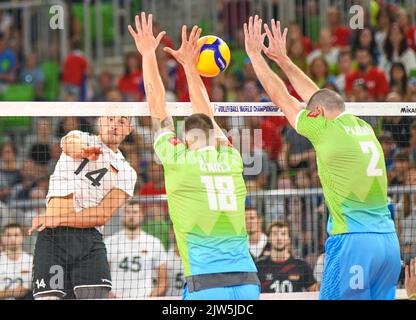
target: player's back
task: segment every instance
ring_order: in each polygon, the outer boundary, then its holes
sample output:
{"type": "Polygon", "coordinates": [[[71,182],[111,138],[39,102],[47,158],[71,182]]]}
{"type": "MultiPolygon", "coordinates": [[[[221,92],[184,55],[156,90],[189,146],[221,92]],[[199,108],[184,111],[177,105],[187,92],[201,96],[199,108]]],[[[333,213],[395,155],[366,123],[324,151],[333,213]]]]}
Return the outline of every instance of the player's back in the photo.
{"type": "Polygon", "coordinates": [[[245,222],[245,205],[246,189],[242,175],[243,167],[241,156],[238,151],[230,146],[225,146],[217,148],[208,147],[195,151],[188,150],[183,143],[171,141],[175,133],[158,138],[155,144],[156,151],[164,166],[166,188],[168,199],[169,211],[174,227],[177,242],[183,263],[186,276],[217,273],[234,272],[257,272],[249,252],[245,222]]]}
{"type": "Polygon", "coordinates": [[[309,139],[315,147],[317,159],[318,171],[327,204],[331,213],[328,225],[328,233],[335,234],[354,232],[394,232],[394,225],[388,208],[387,193],[387,176],[383,150],[370,125],[361,119],[352,115],[344,113],[332,121],[311,112],[302,111],[297,121],[297,131],[309,139]]]}

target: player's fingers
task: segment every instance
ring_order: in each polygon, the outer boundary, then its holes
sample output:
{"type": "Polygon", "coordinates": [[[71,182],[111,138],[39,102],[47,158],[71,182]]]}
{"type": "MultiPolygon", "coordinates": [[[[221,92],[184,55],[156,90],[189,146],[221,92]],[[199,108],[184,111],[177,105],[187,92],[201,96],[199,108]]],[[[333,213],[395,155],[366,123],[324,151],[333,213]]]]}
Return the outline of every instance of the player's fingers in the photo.
{"type": "Polygon", "coordinates": [[[278,36],[277,35],[277,33],[276,30],[277,32],[276,26],[275,19],[271,19],[271,29],[274,37],[278,36]]]}
{"type": "Polygon", "coordinates": [[[176,58],[176,51],[169,47],[165,47],[164,46],[163,51],[169,54],[175,58],[176,58]]]}
{"type": "Polygon", "coordinates": [[[189,42],[193,43],[195,38],[196,33],[198,29],[199,28],[195,25],[194,25],[191,31],[191,33],[189,37],[189,42]]]}
{"type": "Polygon", "coordinates": [[[186,43],[187,41],[187,27],[188,26],[184,25],[182,27],[182,43],[186,43]]]}
{"type": "Polygon", "coordinates": [[[141,20],[142,32],[144,33],[148,31],[146,19],[146,15],[145,12],[141,12],[141,20]]]}
{"type": "Polygon", "coordinates": [[[152,14],[149,14],[148,16],[147,27],[149,31],[149,33],[153,34],[152,23],[152,14]]]}
{"type": "Polygon", "coordinates": [[[161,31],[156,38],[156,43],[159,44],[162,39],[166,34],[166,33],[165,31],[161,31]]]}
{"type": "Polygon", "coordinates": [[[46,227],[45,223],[44,225],[43,223],[38,230],[38,232],[42,232],[46,227]]]}
{"type": "Polygon", "coordinates": [[[137,34],[140,35],[142,34],[142,32],[140,24],[140,20],[139,15],[136,15],[135,18],[135,22],[137,34]]]}
{"type": "Polygon", "coordinates": [[[253,18],[251,15],[249,18],[248,28],[248,32],[251,36],[253,33],[253,18]]]}
{"type": "Polygon", "coordinates": [[[245,38],[249,37],[248,36],[248,30],[247,23],[244,23],[243,27],[245,38]]]}
{"type": "Polygon", "coordinates": [[[261,37],[261,42],[264,47],[264,41],[266,37],[266,33],[263,33],[261,37]]]}
{"type": "Polygon", "coordinates": [[[282,39],[285,46],[286,46],[286,41],[288,30],[288,28],[285,28],[283,32],[282,39]]]}
{"type": "Polygon", "coordinates": [[[198,52],[200,52],[202,48],[206,43],[208,40],[206,37],[205,39],[204,39],[197,45],[196,50],[198,52]]]}
{"type": "Polygon", "coordinates": [[[198,28],[194,38],[193,43],[197,43],[197,42],[199,39],[202,32],[202,29],[200,28],[198,28]]]}
{"type": "Polygon", "coordinates": [[[133,38],[134,39],[135,39],[137,35],[132,26],[130,24],[128,27],[129,34],[130,33],[133,38]]]}
{"type": "Polygon", "coordinates": [[[258,19],[259,19],[258,15],[255,15],[253,25],[253,30],[255,35],[259,34],[258,33],[258,19]]]}
{"type": "Polygon", "coordinates": [[[264,28],[267,36],[269,40],[269,44],[274,38],[273,35],[270,29],[267,24],[264,24],[264,28]]]}

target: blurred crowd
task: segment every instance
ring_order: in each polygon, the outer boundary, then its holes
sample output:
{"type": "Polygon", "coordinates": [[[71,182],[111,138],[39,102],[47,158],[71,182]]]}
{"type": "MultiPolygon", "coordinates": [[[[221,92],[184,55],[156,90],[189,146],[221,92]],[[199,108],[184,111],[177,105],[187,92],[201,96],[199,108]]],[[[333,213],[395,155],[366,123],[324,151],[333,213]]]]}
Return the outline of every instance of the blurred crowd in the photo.
{"type": "MultiPolygon", "coordinates": [[[[300,23],[294,21],[289,24],[287,51],[290,58],[316,82],[320,88],[329,88],[338,92],[349,102],[399,102],[416,101],[416,30],[406,9],[383,1],[378,1],[378,10],[365,15],[364,29],[354,30],[343,24],[339,8],[329,7],[327,11],[328,27],[320,29],[315,40],[307,37],[300,23]]],[[[1,225],[16,221],[25,227],[29,226],[32,218],[44,210],[44,200],[48,190],[48,179],[60,154],[60,138],[71,130],[78,129],[91,132],[95,131],[95,118],[64,117],[60,118],[35,118],[29,133],[17,139],[14,128],[2,132],[0,151],[0,201],[1,225]]],[[[320,187],[313,147],[306,139],[298,135],[283,117],[218,117],[218,123],[229,132],[239,128],[240,138],[249,141],[250,148],[241,148],[245,167],[244,175],[249,193],[271,190],[308,189],[320,187]],[[261,139],[255,139],[255,129],[261,129],[261,139]],[[256,172],[256,167],[260,162],[261,170],[256,172]]],[[[327,214],[322,197],[317,193],[310,195],[301,191],[285,196],[254,196],[249,198],[247,226],[252,254],[261,261],[266,261],[274,246],[267,240],[274,222],[286,221],[277,228],[287,228],[286,239],[281,241],[290,243],[290,256],[304,259],[305,264],[294,263],[300,268],[305,268],[304,286],[297,290],[311,289],[319,279],[326,236],[325,225],[327,214]]],[[[116,74],[111,69],[94,71],[94,62],[89,60],[83,52],[79,21],[71,20],[70,52],[60,66],[58,100],[63,101],[145,101],[141,60],[136,51],[125,53],[122,73],[116,74]]],[[[370,117],[364,117],[374,127],[383,148],[390,186],[416,186],[416,121],[411,117],[370,117]]],[[[41,65],[41,58],[32,53],[24,57],[20,44],[22,36],[18,21],[6,12],[0,12],[0,95],[5,94],[11,84],[21,83],[32,86],[35,100],[46,101],[45,75],[41,65]]],[[[212,102],[265,102],[269,100],[258,81],[244,50],[243,30],[238,26],[234,39],[230,40],[232,61],[227,71],[217,77],[204,79],[212,102]]],[[[138,173],[136,196],[156,196],[165,194],[162,167],[153,160],[151,122],[148,117],[137,117],[134,121],[135,130],[121,147],[126,158],[138,173]]],[[[416,232],[416,194],[392,191],[391,206],[401,240],[403,259],[407,260],[415,254],[416,232]]],[[[156,54],[168,101],[190,101],[183,69],[161,49],[165,46],[177,48],[179,42],[166,35],[156,54]]],[[[164,202],[154,201],[143,205],[145,216],[141,222],[142,230],[160,240],[166,250],[173,247],[167,206],[164,202]]],[[[117,216],[106,230],[108,237],[120,231],[120,224],[117,216]]],[[[286,82],[290,93],[302,100],[277,66],[272,66],[286,82]]],[[[265,290],[275,290],[268,283],[265,290]]],[[[285,285],[280,283],[277,287],[282,291],[285,285]]],[[[156,24],[155,33],[163,27],[156,24]]],[[[231,39],[224,33],[224,39],[231,39]]]]}

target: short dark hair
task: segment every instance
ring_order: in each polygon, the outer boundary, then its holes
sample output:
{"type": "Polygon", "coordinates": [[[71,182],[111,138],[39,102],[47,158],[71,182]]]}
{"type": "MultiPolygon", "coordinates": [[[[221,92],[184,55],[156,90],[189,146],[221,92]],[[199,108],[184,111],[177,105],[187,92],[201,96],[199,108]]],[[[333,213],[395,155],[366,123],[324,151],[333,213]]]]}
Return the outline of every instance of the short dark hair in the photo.
{"type": "Polygon", "coordinates": [[[208,138],[209,132],[209,131],[214,129],[214,127],[212,119],[208,116],[204,114],[200,113],[195,113],[185,119],[185,132],[187,132],[194,129],[199,129],[203,131],[206,135],[208,138]]]}
{"type": "Polygon", "coordinates": [[[7,230],[12,229],[16,229],[14,228],[20,229],[20,230],[24,236],[24,230],[23,226],[17,223],[10,223],[8,224],[4,226],[3,225],[2,232],[3,236],[7,230]]]}
{"type": "Polygon", "coordinates": [[[345,108],[345,104],[344,100],[339,94],[332,90],[324,88],[319,90],[313,94],[308,103],[307,106],[308,110],[313,108],[317,105],[321,105],[327,109],[331,111],[339,110],[344,112],[345,108]]]}

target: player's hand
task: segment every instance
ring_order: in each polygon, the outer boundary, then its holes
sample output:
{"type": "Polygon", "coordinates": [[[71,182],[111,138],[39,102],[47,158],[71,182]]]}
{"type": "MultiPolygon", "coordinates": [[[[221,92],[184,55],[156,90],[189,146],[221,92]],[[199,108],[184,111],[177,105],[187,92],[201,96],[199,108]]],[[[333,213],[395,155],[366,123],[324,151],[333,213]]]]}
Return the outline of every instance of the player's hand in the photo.
{"type": "Polygon", "coordinates": [[[85,146],[87,147],[82,147],[81,152],[81,156],[83,159],[87,159],[92,161],[96,161],[102,153],[102,148],[99,146],[85,146]]]}
{"type": "Polygon", "coordinates": [[[152,23],[152,14],[148,15],[146,20],[146,14],[142,11],[140,20],[139,15],[136,15],[135,18],[136,32],[130,24],[128,27],[128,29],[131,35],[135,42],[136,47],[140,54],[144,55],[146,53],[150,52],[154,52],[158,46],[161,40],[166,33],[165,30],[159,33],[156,38],[153,36],[152,23]]]}
{"type": "Polygon", "coordinates": [[[244,23],[245,47],[247,53],[250,58],[260,55],[263,49],[263,44],[266,34],[261,35],[262,21],[257,15],[253,18],[251,15],[248,23],[244,23]]]}
{"type": "Polygon", "coordinates": [[[286,27],[282,33],[280,27],[280,21],[275,22],[273,18],[271,21],[271,31],[267,24],[263,24],[269,41],[269,46],[267,47],[263,45],[263,50],[266,55],[272,60],[279,64],[279,65],[284,62],[288,59],[287,52],[287,47],[286,42],[288,29],[286,27]]]}
{"type": "Polygon", "coordinates": [[[409,298],[412,296],[416,295],[416,273],[415,275],[416,269],[416,260],[414,257],[410,262],[410,266],[408,265],[405,266],[405,287],[409,298]]]}
{"type": "Polygon", "coordinates": [[[202,47],[206,43],[206,39],[199,44],[197,42],[201,34],[202,29],[197,26],[193,27],[188,40],[187,33],[187,26],[183,24],[182,31],[182,42],[181,46],[178,50],[174,50],[171,48],[165,46],[164,51],[168,53],[174,57],[182,66],[196,66],[198,62],[200,52],[202,47]]]}
{"type": "Polygon", "coordinates": [[[50,215],[44,214],[40,214],[32,220],[32,225],[29,231],[28,230],[29,235],[31,235],[37,230],[38,232],[42,232],[45,228],[55,228],[59,226],[60,226],[61,220],[59,216],[50,215]]]}

